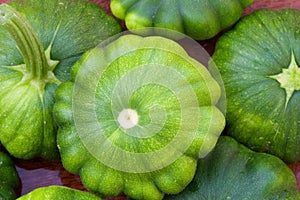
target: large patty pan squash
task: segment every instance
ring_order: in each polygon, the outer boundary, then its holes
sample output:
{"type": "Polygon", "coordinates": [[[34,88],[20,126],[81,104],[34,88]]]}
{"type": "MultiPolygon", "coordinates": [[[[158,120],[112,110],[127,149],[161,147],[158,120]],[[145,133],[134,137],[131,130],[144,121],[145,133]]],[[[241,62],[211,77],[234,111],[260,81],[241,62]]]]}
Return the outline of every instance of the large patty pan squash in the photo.
{"type": "Polygon", "coordinates": [[[24,159],[27,159],[39,156],[49,159],[54,159],[58,158],[58,151],[56,145],[56,126],[52,118],[52,109],[54,102],[54,92],[57,86],[64,81],[70,79],[70,69],[74,62],[80,58],[81,54],[89,49],[94,47],[103,40],[119,32],[121,28],[117,22],[109,16],[96,4],[84,1],[76,0],[26,0],[24,1],[14,1],[0,6],[0,88],[0,139],[5,147],[13,156],[24,159]]]}
{"type": "Polygon", "coordinates": [[[146,27],[155,27],[166,28],[178,31],[184,33],[197,40],[202,40],[211,38],[218,34],[222,30],[231,26],[241,17],[244,9],[254,2],[251,0],[215,0],[211,1],[207,0],[190,0],[186,1],[176,0],[112,0],[110,6],[113,14],[117,17],[125,21],[126,26],[129,30],[146,27]]]}
{"type": "Polygon", "coordinates": [[[17,190],[19,189],[20,183],[19,177],[13,162],[9,156],[3,152],[0,152],[0,199],[3,200],[15,200],[17,196],[17,190]]]}
{"type": "Polygon", "coordinates": [[[72,81],[61,84],[56,91],[56,102],[54,108],[54,113],[59,125],[58,142],[63,165],[71,173],[80,174],[83,183],[88,189],[110,196],[124,193],[129,197],[135,199],[153,200],[162,199],[165,193],[176,194],[183,190],[192,179],[194,175],[198,158],[207,155],[215,145],[219,136],[225,125],[225,119],[223,114],[216,106],[221,95],[220,87],[204,66],[190,57],[180,45],[172,40],[159,36],[142,37],[129,34],[120,37],[108,45],[88,51],[72,68],[72,81]]]}
{"type": "Polygon", "coordinates": [[[266,152],[276,155],[287,162],[295,162],[300,159],[300,89],[300,70],[299,66],[300,58],[300,10],[286,9],[279,11],[264,9],[255,12],[238,23],[235,28],[222,36],[217,43],[215,52],[213,58],[221,73],[224,83],[226,91],[228,111],[227,116],[227,132],[239,141],[254,150],[266,152]]]}
{"type": "Polygon", "coordinates": [[[193,181],[191,183],[182,193],[176,196],[171,196],[166,199],[181,200],[200,200],[215,199],[250,200],[254,199],[273,200],[295,200],[300,199],[300,194],[297,188],[296,179],[292,171],[285,164],[282,160],[272,155],[264,153],[258,153],[251,150],[230,137],[226,136],[220,137],[215,149],[206,157],[203,159],[199,160],[196,174],[193,181]]]}
{"type": "Polygon", "coordinates": [[[91,193],[86,192],[70,188],[64,186],[60,186],[52,185],[54,186],[49,186],[38,188],[32,191],[27,194],[20,197],[16,200],[101,200],[102,198],[91,193]]]}

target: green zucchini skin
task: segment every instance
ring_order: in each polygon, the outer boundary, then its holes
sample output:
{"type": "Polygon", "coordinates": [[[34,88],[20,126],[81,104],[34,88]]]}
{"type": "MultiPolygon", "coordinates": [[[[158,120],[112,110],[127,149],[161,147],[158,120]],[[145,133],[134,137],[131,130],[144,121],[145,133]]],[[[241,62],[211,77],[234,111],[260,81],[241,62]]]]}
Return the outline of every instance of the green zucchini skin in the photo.
{"type": "Polygon", "coordinates": [[[91,193],[66,187],[65,186],[51,185],[53,186],[48,186],[35,189],[27,194],[16,199],[19,200],[42,200],[40,199],[47,200],[101,200],[102,198],[91,193]]]}
{"type": "Polygon", "coordinates": [[[36,157],[42,157],[46,159],[59,159],[59,153],[57,148],[56,139],[57,126],[52,117],[52,112],[54,101],[54,93],[57,87],[60,83],[70,79],[70,68],[81,56],[84,52],[94,47],[107,38],[120,32],[122,27],[112,17],[107,15],[97,4],[85,1],[77,0],[29,0],[21,1],[15,0],[1,6],[0,33],[0,110],[0,141],[10,154],[18,158],[25,159],[30,159],[36,157]],[[18,23],[18,26],[13,26],[12,23],[18,23]]]}
{"type": "Polygon", "coordinates": [[[9,156],[5,153],[4,152],[0,152],[0,199],[3,200],[15,200],[17,197],[17,192],[20,186],[20,179],[13,162],[9,156]]]}
{"type": "Polygon", "coordinates": [[[300,50],[299,31],[300,11],[295,9],[285,9],[278,11],[267,9],[261,9],[244,18],[236,25],[234,29],[225,34],[218,40],[213,58],[220,71],[225,87],[227,99],[227,124],[226,131],[240,142],[257,151],[267,152],[277,156],[289,163],[294,163],[300,159],[300,109],[299,105],[300,101],[300,92],[296,85],[299,84],[299,72],[295,72],[295,79],[287,79],[289,84],[296,88],[292,93],[285,89],[279,81],[273,78],[287,70],[291,70],[291,65],[297,68],[300,61],[300,50]]]}
{"type": "Polygon", "coordinates": [[[213,1],[203,0],[192,0],[188,1],[172,0],[112,0],[110,6],[113,14],[117,17],[125,21],[126,26],[130,30],[146,27],[155,27],[166,28],[181,32],[197,40],[203,40],[211,38],[218,34],[221,31],[231,26],[238,21],[242,14],[244,9],[253,3],[253,0],[217,0],[213,1]]]}
{"type": "Polygon", "coordinates": [[[165,199],[184,200],[229,199],[239,200],[237,199],[265,199],[263,200],[280,199],[291,200],[300,198],[300,194],[297,188],[296,178],[288,166],[281,160],[277,157],[269,154],[254,152],[231,137],[227,136],[221,136],[214,150],[206,157],[198,161],[198,166],[196,174],[193,180],[183,192],[176,196],[169,196],[165,199]]]}

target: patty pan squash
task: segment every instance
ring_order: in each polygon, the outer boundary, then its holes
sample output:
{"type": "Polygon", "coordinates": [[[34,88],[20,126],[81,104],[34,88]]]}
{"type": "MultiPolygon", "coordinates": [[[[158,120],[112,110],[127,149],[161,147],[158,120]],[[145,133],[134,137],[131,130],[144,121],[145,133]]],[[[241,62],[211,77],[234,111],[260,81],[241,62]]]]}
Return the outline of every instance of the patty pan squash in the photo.
{"type": "Polygon", "coordinates": [[[62,186],[52,185],[53,186],[48,186],[35,189],[27,194],[16,199],[18,200],[101,200],[102,198],[91,193],[62,186]]]}
{"type": "Polygon", "coordinates": [[[297,162],[300,158],[300,109],[299,105],[300,101],[300,72],[299,68],[300,54],[300,11],[295,9],[285,9],[278,11],[267,9],[257,11],[241,20],[232,31],[227,32],[218,40],[213,59],[219,69],[223,79],[225,87],[227,100],[227,132],[241,143],[245,144],[253,150],[271,153],[290,163],[297,162]]]}
{"type": "Polygon", "coordinates": [[[286,166],[284,162],[275,156],[264,153],[258,153],[251,150],[230,137],[226,136],[221,136],[219,139],[215,149],[206,157],[198,161],[198,168],[194,179],[190,184],[183,192],[176,196],[170,196],[165,199],[196,200],[219,199],[227,199],[238,200],[242,199],[247,200],[255,199],[274,200],[284,199],[287,200],[293,200],[300,199],[300,194],[297,188],[296,179],[292,171],[286,166]]]}
{"type": "Polygon", "coordinates": [[[56,134],[57,128],[52,117],[52,110],[54,102],[54,93],[57,86],[62,82],[70,79],[70,69],[74,62],[78,60],[85,51],[94,47],[100,42],[109,37],[121,31],[119,24],[113,18],[109,16],[96,4],[84,1],[76,0],[26,0],[24,1],[14,1],[0,5],[0,89],[0,140],[9,152],[9,153],[18,158],[27,159],[39,156],[48,159],[57,159],[59,155],[56,145],[56,134]]]}
{"type": "Polygon", "coordinates": [[[9,156],[5,153],[4,152],[0,152],[0,199],[3,200],[15,200],[17,196],[17,191],[20,185],[20,182],[19,177],[13,162],[9,156]]]}
{"type": "Polygon", "coordinates": [[[222,30],[231,26],[238,21],[242,14],[244,9],[254,2],[251,0],[216,0],[212,1],[204,0],[191,0],[187,1],[173,0],[112,0],[110,6],[113,14],[117,17],[125,21],[126,27],[130,30],[146,27],[157,27],[170,29],[184,33],[197,40],[202,40],[211,38],[218,34],[222,30]]]}
{"type": "Polygon", "coordinates": [[[72,81],[61,84],[56,91],[56,102],[54,108],[54,115],[59,125],[58,138],[58,144],[63,165],[69,172],[80,175],[83,183],[89,190],[95,191],[107,196],[112,196],[125,193],[129,198],[151,200],[162,199],[165,193],[176,194],[183,190],[193,178],[198,158],[206,156],[216,144],[217,140],[225,125],[224,115],[216,105],[221,97],[221,90],[219,85],[204,66],[190,57],[180,45],[171,39],[159,36],[152,36],[144,37],[130,34],[121,36],[111,42],[89,51],[72,67],[72,81]]]}

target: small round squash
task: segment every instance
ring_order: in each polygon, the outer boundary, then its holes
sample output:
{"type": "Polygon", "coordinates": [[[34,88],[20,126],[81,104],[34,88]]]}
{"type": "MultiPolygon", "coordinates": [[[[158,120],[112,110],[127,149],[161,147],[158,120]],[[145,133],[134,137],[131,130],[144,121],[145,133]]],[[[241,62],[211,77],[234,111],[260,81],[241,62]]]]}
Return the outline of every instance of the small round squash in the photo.
{"type": "Polygon", "coordinates": [[[211,1],[207,0],[188,0],[184,1],[178,0],[112,0],[110,6],[113,14],[117,17],[125,21],[126,25],[129,30],[147,27],[158,27],[172,29],[184,33],[197,40],[202,40],[211,38],[218,34],[222,30],[231,26],[241,17],[244,9],[254,2],[251,0],[215,0],[211,1]]]}
{"type": "Polygon", "coordinates": [[[148,36],[144,37],[132,34],[125,34],[112,39],[110,43],[91,50],[85,54],[72,68],[72,81],[61,84],[56,91],[56,102],[54,108],[54,113],[59,126],[58,143],[64,167],[72,173],[79,174],[84,185],[89,189],[108,196],[114,196],[122,193],[133,199],[156,200],[162,199],[165,194],[176,194],[183,190],[194,177],[198,158],[206,156],[214,147],[225,125],[225,118],[218,106],[222,91],[220,86],[204,65],[192,58],[178,42],[161,36],[148,36]]]}
{"type": "Polygon", "coordinates": [[[285,9],[278,11],[267,9],[263,9],[257,11],[241,20],[232,31],[228,32],[221,37],[217,43],[215,52],[213,58],[221,73],[225,87],[227,99],[227,132],[239,141],[254,150],[271,153],[283,159],[284,161],[292,163],[300,160],[300,70],[299,66],[300,58],[300,11],[295,9],[285,9]]]}

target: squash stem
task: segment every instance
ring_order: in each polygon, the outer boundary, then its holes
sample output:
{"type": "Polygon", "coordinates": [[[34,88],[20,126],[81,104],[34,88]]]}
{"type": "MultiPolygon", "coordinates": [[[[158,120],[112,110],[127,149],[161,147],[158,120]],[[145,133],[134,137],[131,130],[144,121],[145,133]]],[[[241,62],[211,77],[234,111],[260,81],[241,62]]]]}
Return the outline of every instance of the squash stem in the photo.
{"type": "Polygon", "coordinates": [[[15,9],[10,6],[6,4],[2,4],[0,7],[0,25],[8,31],[12,38],[16,43],[23,57],[24,62],[26,67],[25,79],[30,80],[34,80],[39,82],[44,81],[47,76],[49,66],[44,51],[44,49],[40,41],[35,32],[25,17],[18,13],[15,9]]]}

